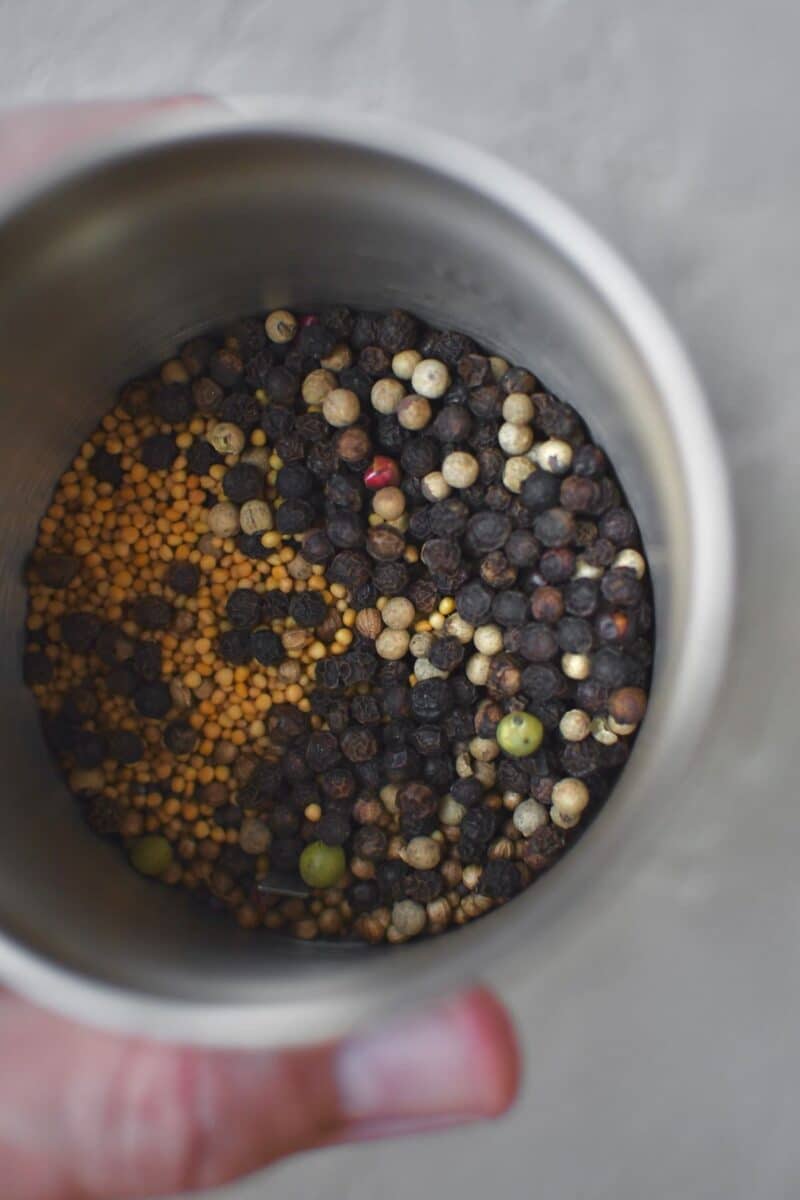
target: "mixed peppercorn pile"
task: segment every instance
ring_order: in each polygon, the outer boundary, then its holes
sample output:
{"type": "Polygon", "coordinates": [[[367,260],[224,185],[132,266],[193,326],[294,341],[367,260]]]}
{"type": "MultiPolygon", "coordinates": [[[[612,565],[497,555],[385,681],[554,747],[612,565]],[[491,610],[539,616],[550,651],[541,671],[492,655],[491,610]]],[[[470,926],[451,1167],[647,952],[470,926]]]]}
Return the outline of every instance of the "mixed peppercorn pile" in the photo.
{"type": "Polygon", "coordinates": [[[301,938],[348,936],[395,943],[464,923],[514,896],[552,864],[611,789],[645,712],[652,654],[652,607],[637,527],[606,457],[574,409],[551,395],[530,371],[483,352],[467,335],[431,329],[403,311],[377,315],[336,307],[301,317],[284,310],[236,322],[219,337],[195,338],[153,375],[130,382],[59,481],[31,556],[24,673],[41,709],[45,737],[93,831],[119,839],[138,872],[193,890],[232,910],[242,927],[281,929],[301,938]]]}

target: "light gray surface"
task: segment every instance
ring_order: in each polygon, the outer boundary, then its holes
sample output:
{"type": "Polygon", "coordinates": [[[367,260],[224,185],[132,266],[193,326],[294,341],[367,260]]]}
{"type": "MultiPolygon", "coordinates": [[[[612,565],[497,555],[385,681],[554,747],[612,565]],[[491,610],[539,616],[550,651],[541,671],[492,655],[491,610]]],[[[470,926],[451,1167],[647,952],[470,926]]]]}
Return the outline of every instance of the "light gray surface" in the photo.
{"type": "Polygon", "coordinates": [[[733,468],[741,538],[739,646],[722,703],[718,736],[673,802],[671,827],[642,863],[627,892],[575,950],[557,1012],[533,1012],[524,968],[496,982],[518,1018],[527,1056],[526,1089],[516,1112],[499,1127],[309,1156],[226,1194],[234,1198],[394,1200],[421,1193],[476,1200],[489,1194],[591,1200],[782,1198],[797,1194],[800,1164],[796,1132],[798,954],[796,718],[792,668],[800,577],[794,440],[798,436],[796,296],[800,251],[797,211],[800,163],[796,123],[796,46],[800,23],[794,4],[718,1],[645,4],[632,0],[396,4],[342,0],[338,4],[93,2],[0,4],[0,101],[187,89],[294,93],[424,120],[498,150],[570,200],[628,255],[682,331],[709,391],[733,468]]]}

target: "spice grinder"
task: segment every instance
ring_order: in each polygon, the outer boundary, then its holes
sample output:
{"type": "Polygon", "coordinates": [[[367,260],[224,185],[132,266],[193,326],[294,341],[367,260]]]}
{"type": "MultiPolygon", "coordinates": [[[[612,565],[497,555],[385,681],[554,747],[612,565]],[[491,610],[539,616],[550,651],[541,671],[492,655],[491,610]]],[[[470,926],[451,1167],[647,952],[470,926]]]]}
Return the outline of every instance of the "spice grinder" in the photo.
{"type": "Polygon", "coordinates": [[[0,197],[0,399],[5,419],[2,446],[2,686],[4,798],[0,807],[0,981],[66,1013],[138,1033],[210,1043],[246,1045],[309,1041],[344,1032],[397,1006],[506,967],[538,973],[543,1010],[556,1002],[559,965],[589,931],[594,912],[657,847],[659,823],[712,708],[730,626],[733,538],[725,473],[704,398],[680,347],[650,299],[605,244],[548,192],[489,156],[439,136],[391,124],[302,113],[261,114],[208,103],[136,128],[59,165],[18,192],[0,197]],[[244,313],[286,306],[305,310],[339,301],[370,309],[406,308],[442,327],[457,328],[512,360],[530,364],[548,387],[577,408],[612,458],[642,529],[655,589],[657,644],[651,706],[630,761],[609,801],[572,851],[533,887],[498,911],[448,935],[393,948],[307,943],[238,929],[223,915],[133,873],[116,850],[91,835],[46,753],[32,698],[22,686],[23,565],[51,489],[70,454],[108,408],[115,388],[195,334],[244,313]]]}

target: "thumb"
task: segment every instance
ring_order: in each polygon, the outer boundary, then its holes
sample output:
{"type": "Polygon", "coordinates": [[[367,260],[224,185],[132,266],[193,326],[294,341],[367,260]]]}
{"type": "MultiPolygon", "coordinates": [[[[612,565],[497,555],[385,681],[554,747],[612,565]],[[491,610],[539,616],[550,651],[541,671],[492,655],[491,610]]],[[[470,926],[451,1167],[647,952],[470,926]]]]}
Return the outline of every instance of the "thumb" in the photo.
{"type": "Polygon", "coordinates": [[[493,997],[479,988],[440,1006],[374,1032],[311,1049],[247,1053],[171,1047],[95,1032],[46,1014],[8,996],[0,1008],[0,1173],[18,1200],[124,1200],[211,1187],[264,1166],[285,1155],[322,1144],[386,1136],[498,1115],[511,1104],[518,1084],[518,1056],[508,1016],[493,997]]]}

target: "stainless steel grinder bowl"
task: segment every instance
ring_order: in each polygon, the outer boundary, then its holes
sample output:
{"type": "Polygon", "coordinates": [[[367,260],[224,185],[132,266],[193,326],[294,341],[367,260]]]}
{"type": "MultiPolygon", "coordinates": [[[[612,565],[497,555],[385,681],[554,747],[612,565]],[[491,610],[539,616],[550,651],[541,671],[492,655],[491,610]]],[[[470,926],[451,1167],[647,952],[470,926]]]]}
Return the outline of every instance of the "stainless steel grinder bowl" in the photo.
{"type": "Polygon", "coordinates": [[[543,1011],[555,1002],[559,963],[591,925],[593,912],[657,844],[658,820],[710,710],[730,629],[732,537],[725,475],[704,399],[673,335],[639,285],[605,245],[563,206],[534,183],[480,152],[416,129],[293,114],[253,120],[202,110],[140,128],[57,169],[0,206],[0,335],[2,606],[3,799],[0,808],[0,978],[32,997],[81,1018],[153,1035],[227,1044],[299,1043],[342,1032],[398,1003],[431,994],[478,975],[495,959],[540,974],[543,1011]],[[230,918],[204,913],[187,897],[135,876],[116,851],[89,833],[49,760],[19,671],[25,598],[21,568],[54,483],[75,448],[110,404],[114,388],[197,332],[241,314],[281,305],[308,307],[335,300],[375,309],[402,306],[446,327],[461,329],[535,372],[582,413],[614,462],[643,529],[653,574],[658,622],[657,663],[650,711],[628,767],[608,804],[583,839],[554,870],[513,903],[446,937],[385,949],[308,944],[239,931],[230,918]]]}

